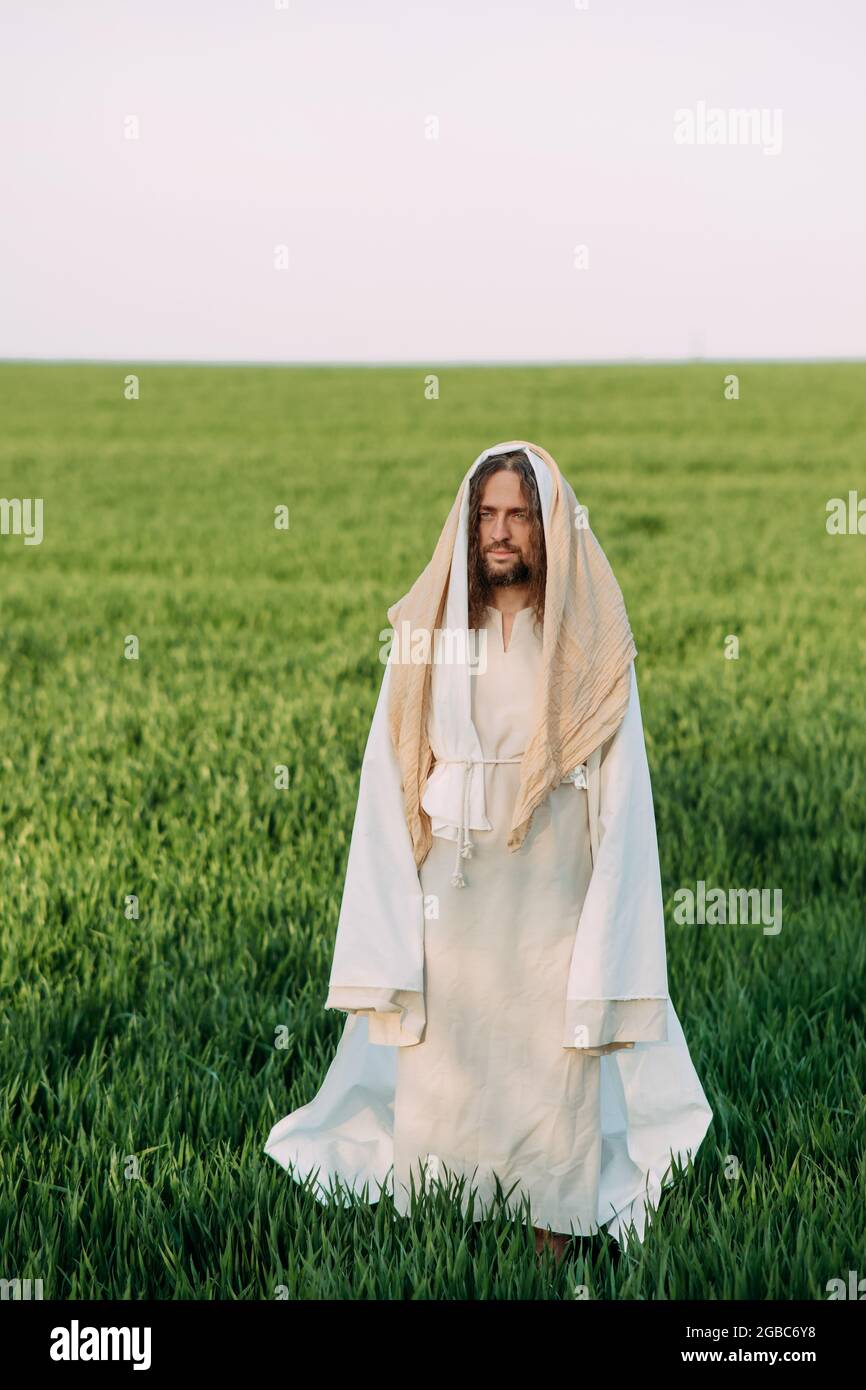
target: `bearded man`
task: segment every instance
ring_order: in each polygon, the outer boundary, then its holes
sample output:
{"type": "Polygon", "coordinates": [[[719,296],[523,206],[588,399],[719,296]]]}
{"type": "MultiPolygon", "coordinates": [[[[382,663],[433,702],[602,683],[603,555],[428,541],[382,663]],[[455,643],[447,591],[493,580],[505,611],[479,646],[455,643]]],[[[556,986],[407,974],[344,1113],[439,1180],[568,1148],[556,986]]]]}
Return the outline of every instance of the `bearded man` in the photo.
{"type": "Polygon", "coordinates": [[[531,1209],[537,1253],[549,1242],[559,1260],[569,1239],[607,1228],[621,1243],[642,1238],[675,1160],[683,1164],[699,1147],[712,1117],[668,992],[661,886],[650,780],[634,668],[636,651],[620,588],[569,484],[547,451],[524,440],[485,449],[465,475],[428,567],[387,616],[404,640],[391,649],[365,753],[326,1005],[349,1015],[336,1054],[317,1097],[273,1126],[264,1150],[301,1182],[311,1174],[320,1201],[386,1191],[404,1215],[418,1192],[442,1183],[477,1220],[498,1204],[519,1214],[531,1209]]]}

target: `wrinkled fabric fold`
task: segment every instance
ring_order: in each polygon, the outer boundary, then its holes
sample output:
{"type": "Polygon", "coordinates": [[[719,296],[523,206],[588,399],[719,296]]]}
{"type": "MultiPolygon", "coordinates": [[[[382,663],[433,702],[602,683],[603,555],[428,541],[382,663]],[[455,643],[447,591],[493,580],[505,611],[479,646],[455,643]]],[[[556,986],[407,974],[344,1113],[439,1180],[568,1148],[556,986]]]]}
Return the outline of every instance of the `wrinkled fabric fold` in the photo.
{"type": "Polygon", "coordinates": [[[390,662],[386,665],[362,763],[359,788],[325,1008],[349,1008],[339,1000],[347,989],[374,991],[374,1017],[371,1021],[370,1041],[384,1045],[411,1045],[419,1042],[424,1030],[424,903],[403,807],[399,770],[388,730],[387,701],[393,667],[390,662]]]}
{"type": "Polygon", "coordinates": [[[652,794],[634,664],[629,671],[630,698],[622,723],[597,760],[590,760],[590,817],[593,847],[593,872],[577,926],[566,991],[563,1046],[594,1046],[612,1041],[665,1042],[668,990],[663,901],[652,794]]]}
{"type": "Polygon", "coordinates": [[[566,999],[563,1046],[587,1049],[611,1042],[667,1042],[667,996],[659,998],[626,1000],[566,999]]]}
{"type": "Polygon", "coordinates": [[[369,1042],[379,1045],[392,1046],[410,1045],[422,1041],[425,1025],[424,993],[415,991],[353,987],[332,987],[328,993],[324,1007],[367,1016],[369,1042]]]}

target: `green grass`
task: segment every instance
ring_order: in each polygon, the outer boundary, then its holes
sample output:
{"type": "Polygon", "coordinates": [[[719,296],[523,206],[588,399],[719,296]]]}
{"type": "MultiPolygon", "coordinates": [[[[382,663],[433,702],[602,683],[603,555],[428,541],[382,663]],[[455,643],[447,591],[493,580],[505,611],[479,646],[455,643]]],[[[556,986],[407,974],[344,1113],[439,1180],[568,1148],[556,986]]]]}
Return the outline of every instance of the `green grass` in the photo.
{"type": "Polygon", "coordinates": [[[826,1280],[864,1269],[866,882],[866,536],[828,536],[826,500],[866,488],[866,365],[441,368],[439,401],[424,399],[424,369],[141,367],[141,400],[123,399],[124,366],[0,366],[3,424],[0,496],[45,498],[45,541],[38,547],[0,536],[2,739],[0,886],[2,1072],[0,1087],[0,1276],[43,1278],[45,1298],[271,1298],[280,1284],[295,1298],[570,1298],[582,1282],[594,1298],[826,1298],[826,1280]],[[326,1210],[261,1151],[273,1121],[315,1095],[346,1018],[323,1007],[363,748],[381,676],[378,649],[387,611],[426,563],[464,470],[486,445],[525,436],[548,447],[573,485],[622,585],[639,654],[637,666],[659,831],[672,996],[715,1118],[692,1171],[667,1191],[646,1243],[635,1255],[598,1236],[570,1269],[537,1271],[524,1228],[500,1216],[475,1226],[441,1204],[396,1221],[389,1205],[326,1210]],[[674,924],[673,893],[701,879],[712,885],[783,889],[783,930],[674,924]],[[725,372],[739,371],[741,399],[723,399],[725,372]],[[273,508],[289,505],[290,530],[274,531],[273,508]],[[290,766],[291,787],[274,790],[277,763],[290,766]],[[123,659],[126,635],[140,638],[140,660],[123,659]],[[726,635],[740,637],[739,660],[723,659],[726,635]],[[123,915],[127,894],[139,896],[140,920],[123,915]],[[274,1049],[274,1029],[289,1026],[290,1048],[274,1049]]]}

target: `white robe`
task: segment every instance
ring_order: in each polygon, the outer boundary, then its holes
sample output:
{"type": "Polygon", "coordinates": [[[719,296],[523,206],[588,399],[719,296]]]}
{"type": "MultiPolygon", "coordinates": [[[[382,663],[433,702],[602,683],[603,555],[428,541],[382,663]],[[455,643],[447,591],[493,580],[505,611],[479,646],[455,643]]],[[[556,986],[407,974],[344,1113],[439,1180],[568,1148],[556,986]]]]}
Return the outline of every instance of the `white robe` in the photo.
{"type": "MultiPolygon", "coordinates": [[[[398,1049],[394,1115],[394,1204],[401,1214],[409,1213],[412,1181],[464,1179],[449,1195],[478,1221],[496,1206],[534,1225],[562,1233],[590,1234],[596,1223],[601,1152],[600,1058],[562,1045],[563,1001],[579,916],[593,872],[585,775],[561,782],[537,809],[519,852],[509,853],[507,840],[521,777],[521,761],[535,724],[543,650],[542,633],[529,606],[515,613],[506,649],[500,611],[490,607],[477,637],[484,642],[484,659],[471,679],[471,720],[484,761],[471,771],[481,783],[489,826],[472,829],[472,858],[455,860],[456,842],[437,835],[419,873],[428,909],[425,923],[424,1040],[398,1049]],[[458,892],[451,879],[459,861],[465,887],[458,892]]],[[[665,1038],[665,999],[631,1007],[656,1010],[656,1038],[665,1038]]]]}
{"type": "MultiPolygon", "coordinates": [[[[597,1221],[624,1245],[632,1234],[641,1240],[664,1185],[672,1180],[671,1155],[683,1165],[701,1144],[712,1116],[668,993],[661,889],[652,796],[633,664],[628,710],[602,761],[600,747],[587,759],[586,776],[592,871],[581,909],[561,998],[561,1046],[586,1048],[620,1039],[636,1046],[597,1058],[600,1074],[597,1221]]],[[[425,1036],[424,959],[425,905],[403,808],[400,774],[386,722],[390,666],[386,668],[365,753],[326,1007],[346,1010],[349,1014],[334,1057],[316,1097],[273,1125],[264,1150],[299,1181],[309,1179],[319,1201],[351,1201],[353,1192],[375,1202],[382,1191],[394,1196],[394,1108],[399,1048],[416,1046],[425,1036]]],[[[468,886],[456,892],[472,893],[472,860],[467,861],[468,886]]]]}

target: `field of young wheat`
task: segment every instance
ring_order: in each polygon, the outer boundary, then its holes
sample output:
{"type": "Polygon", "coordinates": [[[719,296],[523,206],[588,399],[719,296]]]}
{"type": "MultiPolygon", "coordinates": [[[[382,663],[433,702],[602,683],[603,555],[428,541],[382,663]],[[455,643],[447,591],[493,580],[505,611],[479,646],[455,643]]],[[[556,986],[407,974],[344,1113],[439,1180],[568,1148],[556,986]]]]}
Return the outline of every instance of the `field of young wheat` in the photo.
{"type": "Polygon", "coordinates": [[[598,1299],[826,1298],[827,1281],[863,1267],[866,1200],[866,930],[866,534],[828,532],[828,501],[866,499],[866,366],[729,364],[636,367],[440,367],[438,400],[424,390],[429,369],[11,365],[0,366],[2,777],[0,781],[0,1277],[42,1279],[45,1298],[269,1299],[284,1285],[292,1298],[570,1298],[581,1283],[598,1299]],[[388,1204],[326,1210],[261,1151],[272,1122],[316,1094],[346,1017],[323,1009],[363,748],[382,673],[379,654],[387,610],[425,566],[464,471],[485,446],[520,436],[544,445],[572,484],[623,588],[634,636],[664,882],[670,991],[715,1118],[692,1170],[667,1192],[644,1246],[626,1254],[600,1236],[559,1269],[535,1267],[531,1236],[504,1217],[471,1224],[440,1201],[398,1220],[388,1204]],[[679,921],[678,900],[713,890],[759,890],[780,907],[779,922],[679,921]]]}

